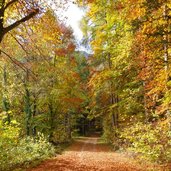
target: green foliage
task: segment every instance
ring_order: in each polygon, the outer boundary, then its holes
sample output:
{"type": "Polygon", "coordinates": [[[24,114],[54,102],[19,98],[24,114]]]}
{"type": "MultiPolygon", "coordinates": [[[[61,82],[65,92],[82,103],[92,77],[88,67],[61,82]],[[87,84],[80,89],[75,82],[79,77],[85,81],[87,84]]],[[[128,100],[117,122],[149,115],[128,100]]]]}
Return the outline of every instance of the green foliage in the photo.
{"type": "Polygon", "coordinates": [[[43,135],[44,134],[39,134],[38,136],[33,138],[31,137],[27,137],[20,140],[16,143],[14,142],[9,143],[9,141],[4,141],[2,145],[1,143],[0,154],[0,170],[10,170],[13,168],[18,167],[22,165],[26,165],[31,163],[32,162],[37,160],[40,161],[48,158],[49,157],[54,155],[55,153],[55,149],[46,139],[43,135]]]}
{"type": "Polygon", "coordinates": [[[11,120],[11,124],[4,123],[3,120],[0,123],[0,136],[1,134],[0,143],[0,170],[11,170],[11,168],[25,164],[28,164],[36,160],[40,161],[49,157],[55,154],[55,150],[53,146],[48,142],[44,135],[39,133],[36,137],[31,137],[19,138],[20,134],[20,124],[15,120],[11,120]]]}
{"type": "Polygon", "coordinates": [[[123,144],[123,147],[130,151],[140,154],[141,158],[150,160],[150,161],[162,163],[171,161],[171,132],[169,129],[168,124],[163,123],[157,124],[156,123],[152,124],[148,123],[149,124],[138,123],[134,125],[124,129],[121,133],[120,137],[123,144]]]}
{"type": "Polygon", "coordinates": [[[2,119],[0,123],[0,136],[1,134],[0,143],[0,149],[7,147],[9,147],[7,146],[13,144],[15,145],[17,143],[20,129],[19,127],[19,123],[15,120],[12,120],[10,126],[8,123],[4,122],[3,117],[7,117],[3,115],[5,114],[4,113],[5,112],[1,113],[1,117],[2,115],[1,119],[2,119]]]}
{"type": "MultiPolygon", "coordinates": [[[[119,0],[115,1],[91,0],[85,2],[89,6],[84,20],[85,42],[90,44],[93,54],[89,58],[82,52],[76,51],[76,43],[71,30],[59,22],[51,8],[42,8],[41,15],[33,20],[29,20],[26,26],[23,22],[19,22],[9,30],[3,27],[11,17],[17,22],[19,16],[27,15],[27,11],[32,14],[31,18],[38,12],[25,4],[23,0],[20,8],[18,2],[13,6],[14,1],[4,1],[1,5],[6,2],[13,3],[7,5],[9,14],[4,16],[5,9],[0,12],[0,29],[4,30],[0,35],[0,43],[4,39],[1,48],[4,52],[1,55],[2,59],[0,63],[5,68],[0,68],[0,91],[1,95],[0,99],[1,105],[0,109],[2,121],[0,124],[0,166],[2,170],[10,168],[16,165],[28,163],[34,160],[42,160],[54,154],[54,147],[48,142],[61,143],[70,141],[72,133],[77,135],[79,127],[84,131],[87,119],[91,119],[96,121],[100,120],[99,124],[93,124],[100,128],[103,121],[103,136],[106,141],[115,144],[115,150],[122,143],[123,147],[140,154],[147,159],[158,162],[169,162],[171,159],[171,134],[167,124],[162,124],[162,119],[171,119],[168,114],[171,106],[171,95],[170,66],[169,55],[171,50],[169,42],[170,38],[170,15],[171,3],[163,1],[159,2],[154,0],[150,1],[144,0],[119,0]],[[153,123],[143,124],[138,122],[148,122],[152,121],[155,116],[160,123],[153,123]],[[26,134],[31,137],[25,138],[26,134]],[[20,28],[14,30],[15,26],[20,28]],[[29,7],[28,11],[25,5],[29,7]]],[[[33,6],[38,7],[36,0],[33,6]]]]}

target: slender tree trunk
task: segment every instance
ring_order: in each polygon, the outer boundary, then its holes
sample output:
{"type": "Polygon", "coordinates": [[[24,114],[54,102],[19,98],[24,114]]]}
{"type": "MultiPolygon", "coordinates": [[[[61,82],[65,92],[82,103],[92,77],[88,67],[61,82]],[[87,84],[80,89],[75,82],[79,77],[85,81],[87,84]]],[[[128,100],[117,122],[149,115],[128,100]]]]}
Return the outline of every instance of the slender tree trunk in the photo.
{"type": "Polygon", "coordinates": [[[6,113],[6,121],[9,125],[11,121],[11,120],[9,112],[10,108],[9,99],[8,101],[7,94],[7,76],[6,65],[4,65],[3,72],[3,84],[4,88],[3,101],[3,108],[6,113]]]}
{"type": "Polygon", "coordinates": [[[51,142],[53,138],[54,124],[54,116],[53,105],[51,101],[49,104],[50,120],[50,132],[49,139],[51,142]]]}
{"type": "MultiPolygon", "coordinates": [[[[34,119],[36,115],[37,106],[36,99],[35,95],[34,95],[33,108],[33,112],[32,116],[33,118],[34,119]]],[[[32,129],[32,132],[33,136],[36,136],[36,126],[34,125],[32,129]]]]}
{"type": "Polygon", "coordinates": [[[0,4],[0,42],[1,44],[4,34],[4,30],[3,26],[4,20],[4,10],[5,0],[1,0],[2,2],[0,4]]]}
{"type": "MultiPolygon", "coordinates": [[[[2,42],[3,36],[3,34],[2,36],[0,32],[0,44],[2,42]]],[[[1,55],[1,50],[0,53],[1,55]]]]}
{"type": "MultiPolygon", "coordinates": [[[[165,82],[166,88],[166,92],[170,91],[169,90],[169,88],[167,84],[169,80],[169,45],[168,47],[169,41],[169,30],[170,32],[169,16],[168,11],[169,9],[167,5],[164,5],[164,10],[163,15],[165,22],[165,26],[163,39],[164,45],[163,43],[164,53],[164,58],[165,66],[165,70],[166,80],[165,78],[166,84],[165,82]]],[[[171,129],[171,118],[169,108],[169,104],[167,104],[167,114],[166,114],[169,120],[169,126],[171,129]]]]}
{"type": "Polygon", "coordinates": [[[164,11],[163,16],[166,24],[165,25],[165,30],[164,28],[165,32],[163,38],[163,42],[164,42],[163,46],[164,50],[164,58],[165,66],[166,82],[166,90],[168,90],[168,88],[167,84],[169,75],[168,76],[169,68],[169,55],[168,50],[169,36],[168,37],[169,29],[169,21],[168,12],[168,8],[166,4],[164,7],[164,11]]]}
{"type": "MultiPolygon", "coordinates": [[[[117,105],[116,110],[116,116],[115,114],[116,120],[115,118],[116,122],[115,125],[116,123],[116,127],[118,130],[119,126],[119,121],[118,123],[119,117],[119,107],[117,105]]],[[[120,103],[119,102],[119,98],[117,94],[116,96],[116,104],[120,103]]]]}
{"type": "MultiPolygon", "coordinates": [[[[117,129],[118,121],[118,117],[119,117],[117,109],[115,108],[116,109],[112,109],[112,124],[113,128],[117,129]]],[[[114,86],[112,80],[110,82],[110,101],[111,105],[114,105],[116,101],[114,91],[113,93],[113,88],[114,86]]],[[[110,52],[109,51],[107,55],[108,59],[108,65],[110,70],[112,70],[112,64],[110,52]]],[[[106,0],[106,3],[109,4],[110,4],[110,0],[106,0]]],[[[107,25],[108,23],[108,22],[106,18],[105,21],[107,25]]],[[[108,37],[108,32],[107,35],[108,37]]]]}
{"type": "Polygon", "coordinates": [[[68,139],[71,139],[71,116],[69,112],[66,114],[65,115],[65,131],[68,139]]]}
{"type": "Polygon", "coordinates": [[[68,122],[67,124],[68,126],[67,125],[68,130],[67,128],[68,138],[71,139],[71,115],[68,111],[68,115],[67,113],[68,117],[68,120],[67,118],[68,122]]]}
{"type": "MultiPolygon", "coordinates": [[[[113,84],[111,80],[110,82],[110,104],[113,105],[114,105],[114,99],[113,88],[113,84]]],[[[115,123],[116,121],[115,120],[115,116],[114,109],[112,109],[112,126],[115,127],[115,123]]],[[[112,64],[110,55],[108,52],[108,62],[109,68],[111,71],[112,68],[112,64]]]]}
{"type": "Polygon", "coordinates": [[[30,123],[31,115],[31,110],[30,97],[30,93],[28,88],[26,86],[25,89],[25,106],[26,120],[26,135],[29,136],[30,134],[30,128],[31,130],[30,126],[31,127],[30,123]]]}
{"type": "Polygon", "coordinates": [[[143,92],[144,100],[144,104],[145,118],[145,123],[147,123],[148,119],[148,114],[147,107],[147,103],[146,90],[146,84],[144,80],[143,82],[143,92]]]}
{"type": "MultiPolygon", "coordinates": [[[[112,108],[112,124],[113,128],[116,127],[116,122],[115,111],[113,110],[116,110],[112,108]]],[[[114,96],[112,92],[111,93],[111,98],[110,96],[111,100],[111,105],[112,105],[116,104],[114,102],[114,96]]]]}
{"type": "Polygon", "coordinates": [[[25,102],[25,107],[26,121],[26,135],[29,136],[30,134],[31,125],[30,124],[30,120],[32,115],[31,106],[30,92],[28,86],[27,88],[27,84],[29,79],[29,73],[27,70],[26,75],[26,80],[24,84],[25,90],[25,98],[24,96],[25,102]]]}
{"type": "MultiPolygon", "coordinates": [[[[119,113],[118,108],[116,105],[116,107],[112,109],[112,124],[113,128],[117,129],[118,127],[118,121],[119,115],[118,111],[119,113]]],[[[117,94],[116,96],[113,91],[114,86],[112,80],[110,82],[110,101],[111,105],[117,104],[119,99],[117,94]]],[[[109,69],[112,70],[112,64],[110,54],[108,54],[108,61],[109,69]]]]}

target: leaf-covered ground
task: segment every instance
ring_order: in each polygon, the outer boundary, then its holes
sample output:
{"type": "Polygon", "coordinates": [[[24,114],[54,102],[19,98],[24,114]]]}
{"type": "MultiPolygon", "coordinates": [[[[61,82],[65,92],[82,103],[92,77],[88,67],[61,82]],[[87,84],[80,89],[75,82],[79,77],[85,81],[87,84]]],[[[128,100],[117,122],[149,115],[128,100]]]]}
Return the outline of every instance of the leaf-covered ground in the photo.
{"type": "Polygon", "coordinates": [[[51,159],[44,162],[40,165],[35,168],[28,170],[31,171],[143,171],[147,170],[147,169],[139,165],[134,161],[128,157],[127,157],[123,154],[118,153],[114,152],[111,151],[110,147],[104,144],[100,143],[98,138],[96,137],[88,137],[84,138],[80,138],[75,141],[63,154],[51,159]]]}

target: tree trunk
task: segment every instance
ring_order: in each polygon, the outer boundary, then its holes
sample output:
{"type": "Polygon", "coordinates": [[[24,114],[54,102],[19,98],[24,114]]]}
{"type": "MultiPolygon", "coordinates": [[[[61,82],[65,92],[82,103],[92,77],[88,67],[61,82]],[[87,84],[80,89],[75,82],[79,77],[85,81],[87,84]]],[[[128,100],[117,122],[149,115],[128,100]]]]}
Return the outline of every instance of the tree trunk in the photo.
{"type": "MultiPolygon", "coordinates": [[[[36,103],[36,98],[34,94],[33,108],[33,115],[32,113],[33,120],[36,115],[37,104],[36,103]]],[[[36,126],[34,125],[32,129],[32,132],[33,136],[36,136],[36,126]]]]}
{"type": "Polygon", "coordinates": [[[68,115],[68,129],[67,134],[68,132],[68,138],[71,139],[71,117],[70,113],[66,114],[68,115]]]}
{"type": "MultiPolygon", "coordinates": [[[[169,88],[167,84],[169,80],[169,51],[168,53],[169,48],[168,43],[169,45],[169,33],[170,29],[169,20],[169,16],[168,11],[169,9],[167,5],[164,5],[163,18],[164,16],[165,23],[165,27],[164,25],[165,29],[164,28],[165,32],[165,35],[164,33],[163,39],[164,45],[163,43],[164,53],[164,58],[165,66],[165,70],[166,80],[165,78],[166,83],[165,84],[166,88],[166,92],[170,91],[169,90],[169,88]]],[[[169,126],[171,129],[171,118],[169,108],[169,102],[167,105],[167,111],[166,111],[167,113],[166,114],[169,120],[169,126]]]]}
{"type": "Polygon", "coordinates": [[[25,106],[26,120],[26,135],[29,136],[30,134],[30,125],[31,127],[30,123],[31,115],[31,110],[30,97],[30,93],[27,87],[25,89],[25,106]]]}
{"type": "Polygon", "coordinates": [[[1,44],[4,34],[4,30],[3,26],[4,20],[4,10],[5,0],[2,0],[1,4],[0,5],[0,42],[1,44]]]}
{"type": "Polygon", "coordinates": [[[50,132],[49,139],[51,142],[53,138],[54,124],[54,117],[53,106],[51,102],[49,104],[50,120],[50,132]]]}
{"type": "MultiPolygon", "coordinates": [[[[113,128],[117,129],[118,127],[118,120],[119,116],[118,112],[118,108],[116,105],[116,107],[112,109],[112,124],[113,128]]],[[[114,87],[112,80],[110,82],[110,104],[113,105],[118,103],[118,95],[115,95],[113,91],[113,87],[114,87]]],[[[110,54],[108,54],[108,65],[110,70],[112,70],[112,64],[110,54]]]]}
{"type": "MultiPolygon", "coordinates": [[[[0,43],[2,42],[4,35],[18,26],[23,23],[29,20],[39,13],[39,9],[37,8],[31,10],[33,11],[29,13],[25,16],[19,20],[16,21],[10,25],[6,27],[4,27],[4,21],[5,11],[7,10],[11,10],[9,9],[10,7],[11,6],[19,0],[10,0],[9,2],[5,2],[5,0],[1,0],[0,3],[0,43]]],[[[8,18],[7,19],[8,21],[8,18]]]]}
{"type": "Polygon", "coordinates": [[[8,124],[10,124],[11,120],[9,112],[10,108],[9,99],[8,101],[7,94],[7,76],[6,67],[4,64],[3,73],[3,84],[4,88],[3,101],[3,109],[6,113],[6,117],[5,122],[8,124]]]}
{"type": "Polygon", "coordinates": [[[30,121],[32,113],[31,109],[31,105],[30,92],[27,86],[29,74],[29,73],[27,70],[26,76],[26,80],[24,84],[25,90],[25,95],[24,100],[25,98],[24,102],[25,100],[25,107],[26,121],[26,135],[29,136],[30,134],[31,124],[30,126],[30,121]]]}

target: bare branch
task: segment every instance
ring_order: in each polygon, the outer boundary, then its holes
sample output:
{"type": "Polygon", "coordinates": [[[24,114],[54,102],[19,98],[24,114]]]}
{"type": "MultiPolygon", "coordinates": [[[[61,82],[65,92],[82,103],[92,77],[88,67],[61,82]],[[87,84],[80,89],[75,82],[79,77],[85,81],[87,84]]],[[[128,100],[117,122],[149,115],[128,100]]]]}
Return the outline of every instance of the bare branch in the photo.
{"type": "Polygon", "coordinates": [[[21,68],[23,71],[28,72],[32,75],[32,79],[33,77],[36,81],[36,76],[37,78],[36,74],[29,69],[25,66],[19,61],[12,57],[4,51],[1,49],[0,52],[2,53],[9,58],[12,62],[14,64],[21,68]]]}
{"type": "Polygon", "coordinates": [[[19,0],[10,0],[12,1],[8,2],[4,8],[5,11],[10,5],[11,5],[18,1],[19,0]]]}
{"type": "Polygon", "coordinates": [[[25,23],[23,22],[27,21],[33,17],[37,14],[38,14],[39,10],[40,9],[33,9],[35,10],[23,18],[17,21],[9,26],[5,28],[4,29],[4,34],[5,34],[13,29],[18,26],[22,23],[25,23]]]}
{"type": "Polygon", "coordinates": [[[26,68],[18,61],[9,55],[1,49],[1,51],[0,49],[1,53],[5,54],[11,61],[25,71],[26,71],[26,68]]]}
{"type": "Polygon", "coordinates": [[[17,38],[12,34],[10,34],[14,39],[20,46],[22,49],[26,54],[28,57],[29,53],[27,51],[17,38]]]}

